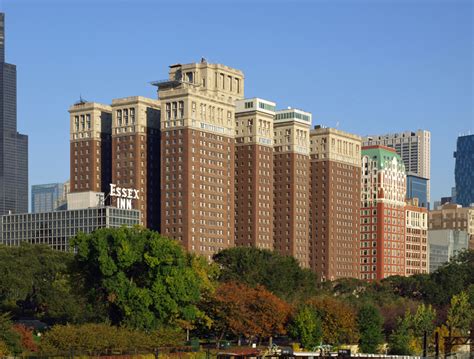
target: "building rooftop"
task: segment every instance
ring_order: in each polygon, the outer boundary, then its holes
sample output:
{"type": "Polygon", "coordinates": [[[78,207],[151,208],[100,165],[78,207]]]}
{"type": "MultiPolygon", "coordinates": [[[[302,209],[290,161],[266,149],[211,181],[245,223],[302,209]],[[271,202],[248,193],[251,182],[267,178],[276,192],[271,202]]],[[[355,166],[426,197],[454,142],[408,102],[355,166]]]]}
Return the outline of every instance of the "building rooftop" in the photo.
{"type": "Polygon", "coordinates": [[[367,156],[377,161],[377,167],[379,170],[383,169],[388,166],[388,162],[392,162],[396,158],[398,165],[403,167],[403,170],[405,170],[405,167],[400,157],[393,148],[388,147],[379,145],[377,146],[366,146],[362,147],[362,156],[367,156]]]}

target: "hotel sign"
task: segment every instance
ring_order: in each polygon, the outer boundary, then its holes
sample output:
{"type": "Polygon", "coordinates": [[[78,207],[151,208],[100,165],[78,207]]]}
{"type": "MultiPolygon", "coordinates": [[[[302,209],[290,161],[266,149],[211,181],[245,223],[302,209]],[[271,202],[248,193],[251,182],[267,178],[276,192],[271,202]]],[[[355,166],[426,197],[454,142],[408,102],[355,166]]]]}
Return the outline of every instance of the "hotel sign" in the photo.
{"type": "Polygon", "coordinates": [[[110,197],[117,197],[117,208],[122,209],[132,209],[132,199],[139,199],[139,190],[119,187],[114,184],[110,184],[110,197]]]}

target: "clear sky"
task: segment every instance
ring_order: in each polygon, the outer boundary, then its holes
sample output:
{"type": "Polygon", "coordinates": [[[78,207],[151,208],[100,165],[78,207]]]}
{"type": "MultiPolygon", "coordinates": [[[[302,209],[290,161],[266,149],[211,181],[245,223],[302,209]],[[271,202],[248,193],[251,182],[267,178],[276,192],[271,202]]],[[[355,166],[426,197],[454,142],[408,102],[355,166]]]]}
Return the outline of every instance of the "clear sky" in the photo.
{"type": "Polygon", "coordinates": [[[65,181],[69,176],[69,106],[82,97],[87,100],[108,103],[114,98],[137,95],[157,97],[150,81],[167,78],[168,64],[196,62],[202,58],[237,68],[245,72],[245,97],[256,96],[275,101],[279,108],[296,107],[312,112],[314,124],[333,126],[362,135],[421,129],[432,131],[432,200],[449,194],[454,181],[454,152],[457,135],[474,131],[473,83],[473,2],[468,0],[413,0],[242,1],[193,1],[21,0],[2,0],[0,7],[6,14],[6,60],[18,66],[18,130],[29,135],[29,184],[65,181]]]}

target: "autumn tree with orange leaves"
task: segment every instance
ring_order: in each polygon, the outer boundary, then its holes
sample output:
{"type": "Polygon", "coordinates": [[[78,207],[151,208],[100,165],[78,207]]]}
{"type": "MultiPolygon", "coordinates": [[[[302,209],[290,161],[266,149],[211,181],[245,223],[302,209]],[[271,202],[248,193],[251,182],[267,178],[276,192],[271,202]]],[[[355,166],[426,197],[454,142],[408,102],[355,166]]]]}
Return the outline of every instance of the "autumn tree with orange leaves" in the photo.
{"type": "Polygon", "coordinates": [[[314,298],[308,301],[307,304],[316,310],[317,315],[321,319],[323,335],[323,343],[332,345],[349,344],[357,343],[359,336],[356,319],[356,312],[351,306],[341,301],[331,297],[322,297],[318,298],[314,298]]]}
{"type": "Polygon", "coordinates": [[[257,338],[260,340],[279,334],[286,334],[285,326],[290,313],[290,306],[285,302],[267,290],[263,287],[258,285],[254,288],[235,282],[228,282],[220,285],[217,289],[212,300],[214,328],[220,332],[220,339],[229,332],[237,336],[242,336],[251,340],[257,338]]]}

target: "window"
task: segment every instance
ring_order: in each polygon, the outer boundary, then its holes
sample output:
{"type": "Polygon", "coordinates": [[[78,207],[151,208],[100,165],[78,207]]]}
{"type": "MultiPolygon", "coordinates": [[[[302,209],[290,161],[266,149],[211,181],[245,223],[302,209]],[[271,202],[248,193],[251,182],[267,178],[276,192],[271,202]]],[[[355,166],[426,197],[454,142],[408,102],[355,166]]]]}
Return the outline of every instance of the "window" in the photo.
{"type": "Polygon", "coordinates": [[[178,106],[178,110],[179,110],[178,114],[178,118],[182,119],[184,116],[184,101],[179,101],[178,106]]]}
{"type": "Polygon", "coordinates": [[[122,110],[117,110],[116,114],[117,116],[117,126],[120,126],[118,127],[122,126],[122,110]]]}

